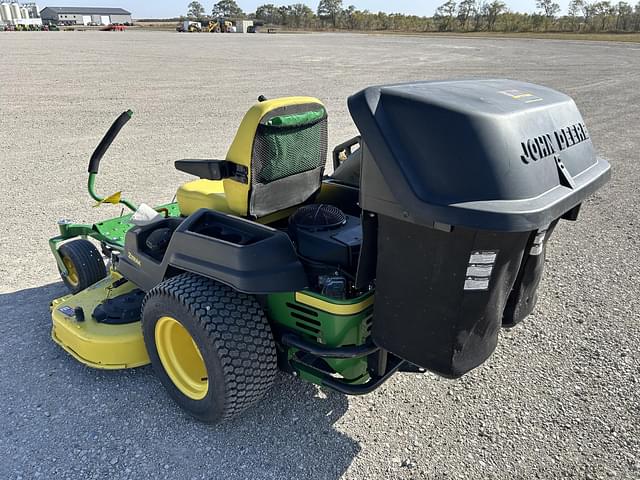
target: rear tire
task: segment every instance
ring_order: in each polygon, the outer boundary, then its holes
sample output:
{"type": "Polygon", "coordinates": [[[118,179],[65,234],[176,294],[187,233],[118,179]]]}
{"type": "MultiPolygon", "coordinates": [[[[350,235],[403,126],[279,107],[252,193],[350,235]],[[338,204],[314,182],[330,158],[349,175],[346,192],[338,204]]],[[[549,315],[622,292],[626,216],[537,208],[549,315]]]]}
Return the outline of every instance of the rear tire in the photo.
{"type": "Polygon", "coordinates": [[[64,283],[74,295],[108,276],[102,255],[90,241],[83,239],[78,239],[63,244],[59,247],[58,251],[67,270],[67,275],[60,274],[64,283]]]}
{"type": "Polygon", "coordinates": [[[220,422],[236,416],[262,399],[273,383],[277,368],[275,342],[267,319],[256,299],[210,279],[192,274],[182,274],[166,280],[152,289],[145,298],[142,309],[142,327],[145,344],[154,369],[170,396],[184,409],[199,420],[210,423],[220,422]]]}

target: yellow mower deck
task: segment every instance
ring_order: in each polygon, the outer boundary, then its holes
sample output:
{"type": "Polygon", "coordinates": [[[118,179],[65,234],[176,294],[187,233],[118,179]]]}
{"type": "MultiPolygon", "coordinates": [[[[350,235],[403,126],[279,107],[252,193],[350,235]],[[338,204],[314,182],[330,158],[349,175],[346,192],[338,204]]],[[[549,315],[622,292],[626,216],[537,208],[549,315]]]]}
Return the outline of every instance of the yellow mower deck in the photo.
{"type": "Polygon", "coordinates": [[[96,306],[108,298],[113,298],[131,291],[136,287],[129,281],[114,287],[114,283],[123,278],[116,272],[111,272],[107,277],[75,295],[67,295],[54,300],[51,305],[52,319],[52,339],[76,359],[88,366],[101,369],[127,369],[145,365],[150,362],[144,344],[140,321],[122,325],[114,325],[99,323],[91,315],[96,306]],[[75,307],[82,307],[84,314],[84,321],[76,321],[75,307]]]}

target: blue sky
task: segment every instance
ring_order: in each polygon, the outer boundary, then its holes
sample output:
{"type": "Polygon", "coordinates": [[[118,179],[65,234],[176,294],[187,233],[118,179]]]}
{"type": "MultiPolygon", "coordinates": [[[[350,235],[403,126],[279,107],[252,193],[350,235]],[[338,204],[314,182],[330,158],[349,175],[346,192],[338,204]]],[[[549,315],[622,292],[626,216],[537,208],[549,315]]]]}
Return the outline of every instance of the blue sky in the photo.
{"type": "MultiPolygon", "coordinates": [[[[156,0],[55,0],[51,3],[38,2],[40,8],[47,6],[91,6],[122,7],[132,12],[134,18],[153,18],[174,17],[186,13],[187,5],[190,0],[178,1],[156,0]]],[[[352,4],[361,9],[367,9],[373,11],[384,11],[390,13],[394,12],[431,16],[435,9],[447,0],[395,0],[391,1],[377,0],[343,0],[344,6],[352,4]]],[[[236,0],[242,9],[246,12],[253,12],[257,6],[266,3],[272,3],[279,5],[297,3],[302,1],[315,10],[319,0],[308,1],[298,0],[282,1],[264,0],[236,0]]],[[[525,12],[531,12],[535,10],[535,0],[506,0],[506,3],[511,10],[525,12]]],[[[215,2],[211,0],[201,1],[208,13],[215,2]]],[[[565,11],[568,0],[556,0],[565,11]]]]}

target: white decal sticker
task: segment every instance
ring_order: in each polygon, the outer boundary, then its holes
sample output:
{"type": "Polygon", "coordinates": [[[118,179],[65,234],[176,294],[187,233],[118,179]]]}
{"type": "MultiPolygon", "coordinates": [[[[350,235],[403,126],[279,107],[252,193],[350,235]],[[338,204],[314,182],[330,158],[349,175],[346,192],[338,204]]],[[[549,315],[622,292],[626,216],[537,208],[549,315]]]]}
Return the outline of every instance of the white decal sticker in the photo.
{"type": "Polygon", "coordinates": [[[488,290],[494,264],[497,257],[498,251],[472,251],[469,258],[464,286],[464,290],[478,291],[481,290],[488,290]]]}
{"type": "Polygon", "coordinates": [[[471,277],[490,277],[492,272],[493,266],[491,265],[471,265],[467,267],[466,276],[471,277]]]}
{"type": "Polygon", "coordinates": [[[545,238],[547,233],[546,229],[542,230],[538,230],[538,231],[534,240],[531,248],[529,254],[533,256],[536,256],[541,254],[543,250],[545,238]]]}
{"type": "Polygon", "coordinates": [[[488,290],[489,282],[489,278],[481,278],[477,279],[471,278],[465,279],[464,290],[488,290]]]}
{"type": "Polygon", "coordinates": [[[497,255],[497,251],[476,251],[471,253],[469,261],[469,264],[491,264],[495,263],[495,260],[497,255]]]}

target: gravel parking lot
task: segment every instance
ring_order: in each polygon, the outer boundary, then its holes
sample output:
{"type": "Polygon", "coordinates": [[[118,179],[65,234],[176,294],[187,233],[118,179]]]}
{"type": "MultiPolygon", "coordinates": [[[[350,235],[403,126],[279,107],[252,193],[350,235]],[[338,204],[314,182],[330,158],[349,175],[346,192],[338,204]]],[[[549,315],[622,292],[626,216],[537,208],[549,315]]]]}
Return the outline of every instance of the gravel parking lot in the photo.
{"type": "Polygon", "coordinates": [[[515,478],[640,478],[640,306],[639,216],[640,200],[640,45],[590,42],[328,34],[288,35],[212,35],[130,31],[125,33],[90,32],[8,33],[0,36],[3,59],[0,71],[0,146],[2,226],[0,238],[0,478],[217,478],[230,479],[515,478]],[[236,421],[215,427],[193,422],[170,401],[149,367],[119,372],[96,371],[81,366],[49,340],[49,301],[65,292],[46,244],[59,217],[88,222],[120,213],[117,207],[94,208],[85,191],[87,158],[112,120],[128,107],[136,113],[102,163],[98,189],[106,194],[120,189],[132,199],[152,204],[171,200],[179,183],[189,177],[173,170],[177,158],[215,158],[223,155],[243,114],[259,95],[309,94],[321,98],[328,106],[331,145],[356,134],[346,107],[347,96],[370,84],[456,77],[507,77],[543,84],[574,96],[600,153],[613,164],[613,180],[584,206],[579,223],[562,222],[550,246],[539,306],[522,326],[502,333],[496,354],[484,365],[456,382],[427,374],[398,374],[372,395],[350,398],[282,376],[264,403],[236,421]]]}

